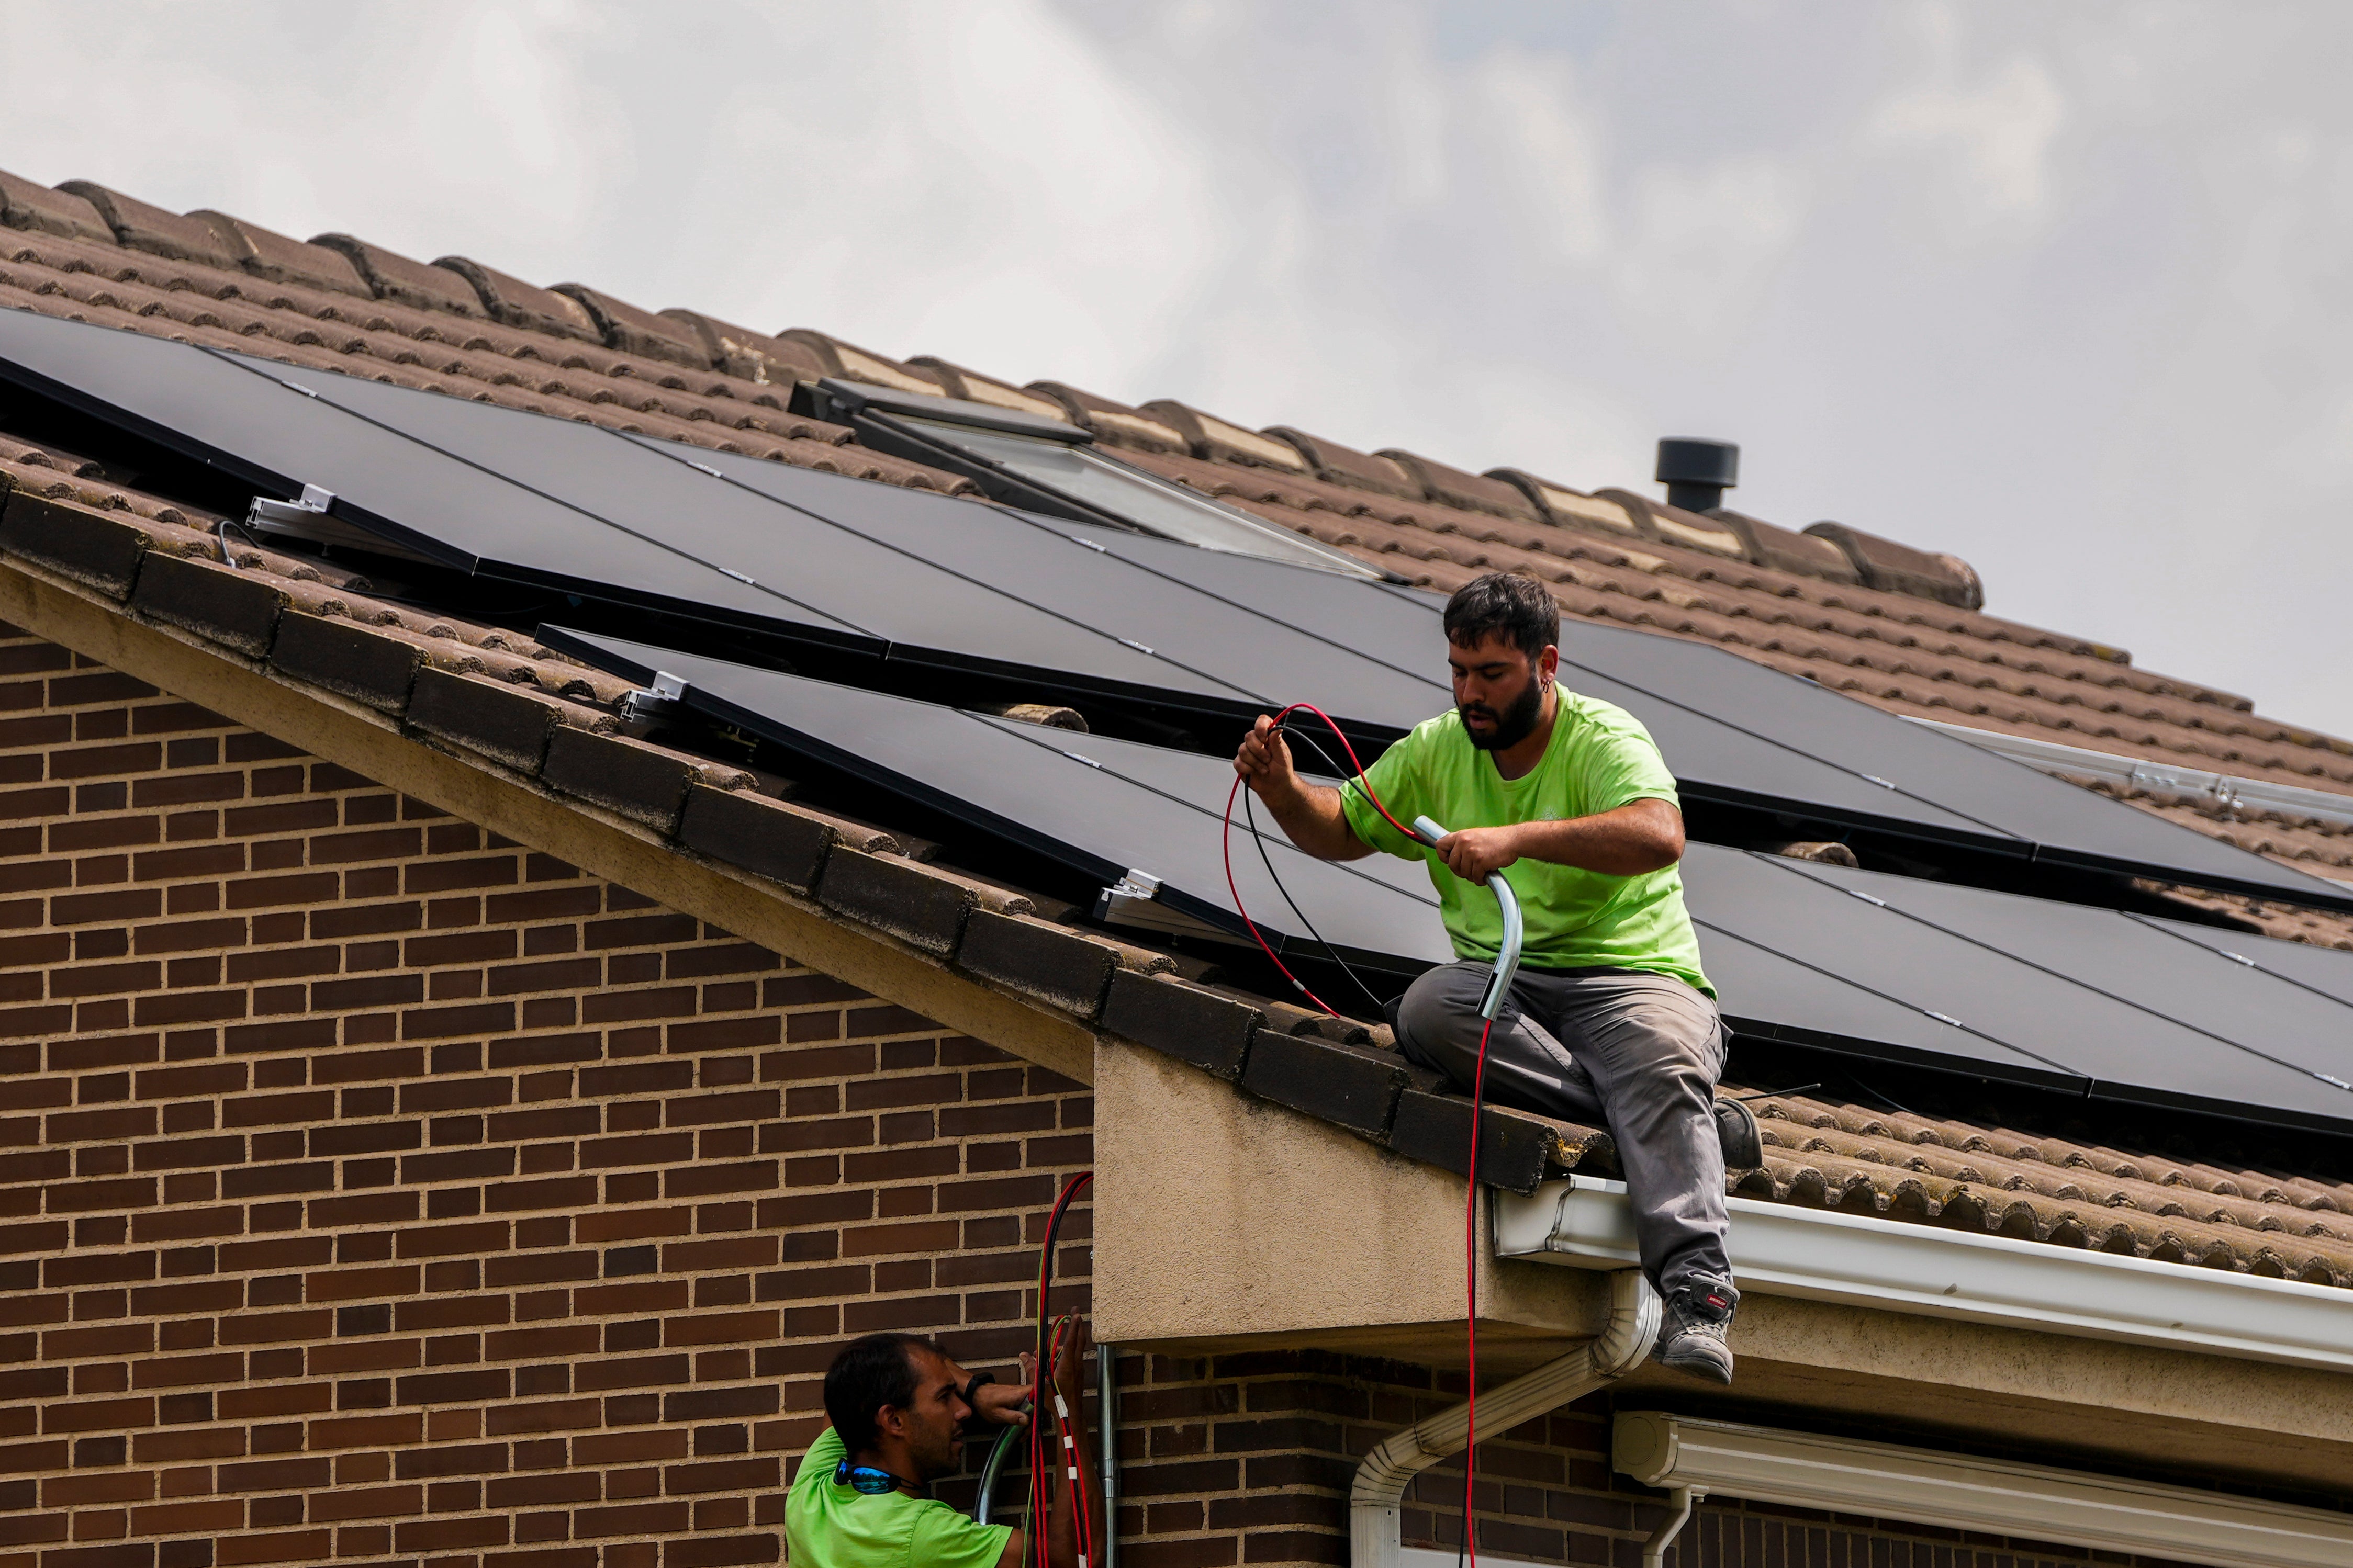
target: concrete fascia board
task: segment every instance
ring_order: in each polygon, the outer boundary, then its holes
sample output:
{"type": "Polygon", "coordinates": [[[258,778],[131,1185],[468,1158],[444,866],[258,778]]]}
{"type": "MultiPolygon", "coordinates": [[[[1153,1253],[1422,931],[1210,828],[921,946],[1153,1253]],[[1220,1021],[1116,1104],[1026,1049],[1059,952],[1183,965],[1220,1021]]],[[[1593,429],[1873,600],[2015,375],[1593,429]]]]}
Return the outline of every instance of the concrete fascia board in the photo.
{"type": "MultiPolygon", "coordinates": [[[[1729,1245],[1736,1282],[1746,1291],[2339,1372],[2353,1370],[2353,1295],[2340,1289],[1869,1218],[1733,1197],[1729,1245]]],[[[1586,1267],[1619,1268],[1637,1258],[1624,1183],[1573,1176],[1528,1194],[1493,1194],[1495,1255],[1586,1267]]]]}

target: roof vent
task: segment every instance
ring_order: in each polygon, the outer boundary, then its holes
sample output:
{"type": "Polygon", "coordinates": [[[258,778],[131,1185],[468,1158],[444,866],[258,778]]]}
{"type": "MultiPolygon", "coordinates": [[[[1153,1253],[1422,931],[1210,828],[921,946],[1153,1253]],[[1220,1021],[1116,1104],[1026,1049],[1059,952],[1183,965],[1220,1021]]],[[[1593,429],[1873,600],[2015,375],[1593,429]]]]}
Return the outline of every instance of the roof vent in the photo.
{"type": "Polygon", "coordinates": [[[1735,443],[1696,438],[1662,438],[1658,442],[1655,479],[1666,485],[1668,504],[1691,512],[1705,513],[1721,504],[1723,491],[1737,484],[1738,447],[1735,443]]]}

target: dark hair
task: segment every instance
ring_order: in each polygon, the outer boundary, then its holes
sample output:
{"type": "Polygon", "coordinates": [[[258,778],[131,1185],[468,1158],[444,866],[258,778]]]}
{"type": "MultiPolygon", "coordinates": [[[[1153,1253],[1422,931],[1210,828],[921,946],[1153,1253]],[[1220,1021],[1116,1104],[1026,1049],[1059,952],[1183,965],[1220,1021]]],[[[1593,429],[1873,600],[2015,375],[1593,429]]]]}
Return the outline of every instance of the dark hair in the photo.
{"type": "Polygon", "coordinates": [[[1491,634],[1501,634],[1534,663],[1545,647],[1558,644],[1559,608],[1548,590],[1532,578],[1504,572],[1480,576],[1456,591],[1449,600],[1442,616],[1443,631],[1451,644],[1472,647],[1491,634]]]}
{"type": "Polygon", "coordinates": [[[885,1406],[909,1408],[914,1400],[916,1378],[913,1352],[919,1350],[939,1354],[937,1345],[924,1337],[905,1333],[880,1332],[859,1339],[838,1354],[828,1367],[823,1384],[825,1410],[850,1457],[871,1448],[878,1437],[877,1413],[885,1406]]]}

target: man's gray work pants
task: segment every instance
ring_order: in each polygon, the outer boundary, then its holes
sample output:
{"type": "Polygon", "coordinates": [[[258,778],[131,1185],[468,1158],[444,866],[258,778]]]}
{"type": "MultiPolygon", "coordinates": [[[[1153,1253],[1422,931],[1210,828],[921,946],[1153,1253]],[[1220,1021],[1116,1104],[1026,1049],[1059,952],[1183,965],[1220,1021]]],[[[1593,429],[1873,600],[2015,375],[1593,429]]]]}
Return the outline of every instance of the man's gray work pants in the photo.
{"type": "MultiPolygon", "coordinates": [[[[1642,1268],[1663,1297],[1691,1286],[1730,1287],[1723,1151],[1714,1114],[1714,1088],[1723,1068],[1726,1036],[1715,1006],[1705,994],[1670,976],[1620,969],[1519,970],[1487,1047],[1484,1100],[1609,1130],[1625,1172],[1642,1268]]],[[[1472,1090],[1482,1025],[1477,1010],[1491,970],[1486,963],[1465,962],[1433,968],[1410,985],[1398,1010],[1398,1044],[1407,1058],[1444,1075],[1465,1094],[1472,1090]]]]}

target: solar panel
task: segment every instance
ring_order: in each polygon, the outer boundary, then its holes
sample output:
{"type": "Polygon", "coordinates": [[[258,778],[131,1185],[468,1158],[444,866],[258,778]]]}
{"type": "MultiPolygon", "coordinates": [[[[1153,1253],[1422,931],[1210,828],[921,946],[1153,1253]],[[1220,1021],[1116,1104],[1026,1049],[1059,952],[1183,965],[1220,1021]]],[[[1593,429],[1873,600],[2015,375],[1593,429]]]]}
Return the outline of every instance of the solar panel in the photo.
{"type": "MultiPolygon", "coordinates": [[[[2238,964],[2232,988],[2201,1001],[2195,978],[2175,986],[2160,974],[2175,939],[2113,912],[1691,845],[1682,866],[1688,898],[1727,1017],[1745,1034],[2081,1094],[2303,1125],[2353,1123],[2353,1095],[2318,1075],[2345,1047],[2348,1009],[2238,964]]],[[[612,671],[644,682],[661,670],[687,679],[689,704],[1107,884],[1135,870],[1157,879],[1164,903],[1240,936],[1218,835],[1232,773],[1221,759],[979,716],[634,643],[546,627],[541,636],[612,671]]],[[[1302,947],[1309,921],[1345,953],[1409,969],[1451,958],[1422,867],[1381,855],[1336,866],[1300,855],[1270,828],[1268,849],[1306,921],[1295,921],[1243,839],[1231,864],[1250,914],[1281,943],[1302,947]]]]}
{"type": "MultiPolygon", "coordinates": [[[[601,427],[351,377],[315,375],[253,359],[251,368],[530,491],[623,529],[684,542],[733,579],[786,585],[794,604],[889,642],[896,653],[934,648],[960,654],[976,665],[1070,670],[1101,682],[1239,700],[1245,695],[1191,668],[1180,658],[1166,658],[873,538],[785,496],[732,482],[702,448],[638,441],[601,427]]],[[[799,480],[799,490],[841,510],[919,511],[926,504],[965,510],[950,500],[744,458],[799,480]]],[[[777,604],[769,614],[795,620],[794,610],[777,604]]]]}
{"type": "Polygon", "coordinates": [[[1563,657],[1665,700],[1689,703],[1842,769],[2033,844],[2036,859],[2098,870],[2170,871],[2204,885],[2353,905],[2353,891],[2061,781],[1966,741],[1914,724],[1809,681],[1704,644],[1587,622],[1563,627],[1563,657]]]}
{"type": "MultiPolygon", "coordinates": [[[[1403,730],[1451,701],[1444,681],[1394,667],[1172,577],[1157,575],[1131,564],[1094,538],[1115,531],[1099,528],[1077,535],[1045,528],[1018,513],[786,467],[738,454],[712,453],[649,439],[644,444],[713,468],[739,485],[827,517],[880,543],[1021,596],[1024,602],[1095,627],[1103,635],[1177,658],[1268,710],[1282,706],[1285,689],[1316,692],[1319,706],[1360,721],[1403,730]]],[[[1274,566],[1287,577],[1332,578],[1305,568],[1274,566]]],[[[1230,559],[1179,545],[1188,558],[1230,559]]]]}
{"type": "Polygon", "coordinates": [[[2227,931],[2212,927],[2136,914],[2135,919],[2154,929],[2207,948],[2223,961],[2254,969],[2353,1007],[2353,952],[2227,931]]]}
{"type": "MultiPolygon", "coordinates": [[[[417,554],[470,571],[503,560],[532,579],[559,590],[603,593],[607,584],[746,619],[794,616],[820,636],[855,645],[868,640],[858,627],[742,580],[670,543],[623,531],[478,467],[450,459],[392,430],[353,416],[322,397],[301,395],[276,376],[255,375],[233,357],[161,339],[16,311],[0,311],[0,374],[211,463],[266,493],[290,497],[311,481],[334,490],[339,512],[417,554]]],[[[301,379],[321,384],[375,384],[322,374],[301,379]]],[[[487,411],[459,399],[436,398],[456,407],[487,411]]]]}
{"type": "MultiPolygon", "coordinates": [[[[1158,880],[1170,907],[1242,936],[1227,885],[1219,830],[1233,771],[1224,760],[994,718],[617,639],[544,627],[552,646],[567,648],[627,679],[648,680],[659,670],[691,682],[690,703],[799,752],[1038,852],[1104,885],[1139,870],[1158,880]]],[[[1419,865],[1383,856],[1336,865],[1304,856],[1271,826],[1264,841],[1283,881],[1324,937],[1352,957],[1403,959],[1414,967],[1451,958],[1429,881],[1419,865]]],[[[1231,869],[1251,916],[1277,944],[1305,938],[1237,821],[1231,869]]]]}
{"type": "MultiPolygon", "coordinates": [[[[1622,706],[1645,722],[1688,795],[1769,808],[1795,807],[1829,819],[2097,870],[2172,876],[2187,882],[2353,909],[2352,891],[2121,805],[1715,647],[1570,618],[1561,627],[1564,679],[1574,689],[1622,706]]],[[[1035,525],[1092,544],[1155,575],[1287,623],[1408,673],[1442,668],[1441,595],[1391,585],[1357,584],[1048,518],[1035,525]]],[[[1387,714],[1351,714],[1394,724],[1387,714]]]]}
{"type": "Polygon", "coordinates": [[[1884,929],[1902,932],[1907,950],[1936,934],[1934,968],[1892,984],[1921,996],[1976,973],[1985,978],[1974,988],[1940,991],[1953,1009],[2013,1043],[2029,1044],[2091,1077],[2095,1094],[2166,1104],[2225,1101],[2353,1121],[2353,1010],[2246,964],[2185,965],[2180,944],[2164,931],[2121,913],[1980,889],[1777,858],[1749,857],[1825,895],[1797,900],[1808,927],[1818,913],[1842,905],[1868,909],[1884,929]]]}

